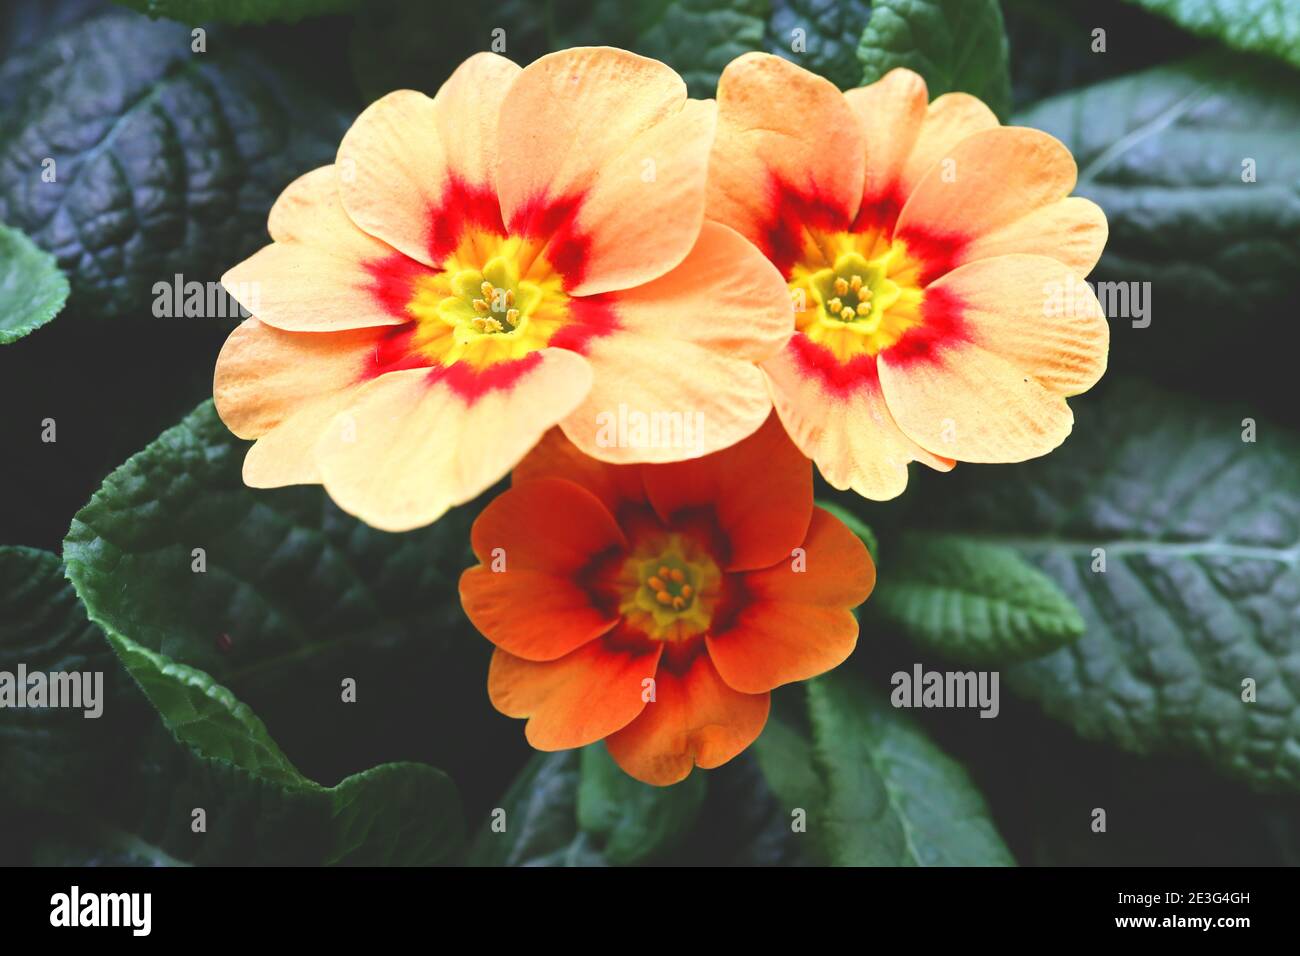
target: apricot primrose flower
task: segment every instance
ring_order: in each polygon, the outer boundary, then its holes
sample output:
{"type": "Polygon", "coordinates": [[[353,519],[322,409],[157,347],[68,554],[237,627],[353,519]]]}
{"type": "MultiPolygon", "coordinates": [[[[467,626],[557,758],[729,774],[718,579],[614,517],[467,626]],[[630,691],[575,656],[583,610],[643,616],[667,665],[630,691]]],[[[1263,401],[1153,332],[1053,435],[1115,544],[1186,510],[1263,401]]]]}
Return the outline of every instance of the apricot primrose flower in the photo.
{"type": "Polygon", "coordinates": [[[714,768],[733,758],[757,738],[767,720],[771,689],[825,672],[843,662],[855,646],[859,627],[851,610],[867,598],[875,583],[875,568],[863,542],[828,512],[813,506],[812,463],[795,448],[774,415],[758,432],[730,448],[690,462],[615,466],[587,458],[555,429],[515,468],[512,486],[482,510],[470,537],[479,564],[462,574],[461,601],[470,620],[495,646],[487,683],[493,706],[508,716],[528,719],[524,734],[533,748],[548,751],[581,747],[601,740],[624,771],[647,784],[668,785],[684,779],[695,767],[714,768]]]}
{"type": "Polygon", "coordinates": [[[945,93],[930,103],[922,77],[896,68],[874,84],[842,93],[829,82],[777,56],[747,53],[728,64],[718,86],[719,121],[710,166],[709,217],[732,226],[760,247],[786,278],[794,304],[796,332],[780,355],[763,363],[781,422],[831,485],[882,501],[901,494],[913,459],[945,472],[957,462],[1015,462],[1045,454],[1065,440],[1074,422],[1065,398],[1089,390],[1106,368],[1109,328],[1091,289],[1082,281],[1099,259],[1107,234],[1105,215],[1088,199],[1068,196],[1076,182],[1076,164],[1065,146],[1045,132],[1001,125],[986,105],[967,93],[945,93]]]}
{"type": "Polygon", "coordinates": [[[703,220],[708,156],[717,118],[715,103],[688,99],[682,78],[662,63],[612,48],[578,48],[542,57],[524,69],[500,56],[481,52],[463,63],[433,98],[407,90],[386,95],[361,113],[343,139],[334,164],[308,173],[287,187],[268,215],[272,243],[227,272],[224,286],[254,314],[231,334],[218,359],[214,383],[216,409],[235,435],[257,439],[244,460],[244,481],[255,488],[320,482],[340,508],[383,530],[401,531],[426,524],[495,484],[555,424],[586,454],[615,462],[676,460],[725,448],[755,431],[771,412],[771,401],[758,362],[777,353],[793,331],[784,282],[775,268],[733,229],[703,220]],[[689,446],[602,441],[600,418],[619,408],[690,416],[704,425],[689,446]]]}

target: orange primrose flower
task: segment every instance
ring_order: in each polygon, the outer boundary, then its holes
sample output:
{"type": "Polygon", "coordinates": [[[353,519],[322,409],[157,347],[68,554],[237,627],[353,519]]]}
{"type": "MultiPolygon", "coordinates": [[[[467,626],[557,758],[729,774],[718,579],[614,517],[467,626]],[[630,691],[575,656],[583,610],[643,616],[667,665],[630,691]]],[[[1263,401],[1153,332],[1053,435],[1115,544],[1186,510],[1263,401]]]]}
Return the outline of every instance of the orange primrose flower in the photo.
{"type": "Polygon", "coordinates": [[[764,363],[777,412],[794,440],[833,486],[883,501],[902,493],[912,459],[946,472],[957,462],[1013,462],[1045,454],[1066,439],[1074,421],[1065,399],[1091,388],[1105,369],[1110,331],[1095,297],[1083,280],[1101,255],[1108,229],[1103,212],[1092,201],[1069,195],[1076,182],[1076,164],[1064,144],[1040,130],[1001,126],[990,110],[970,94],[948,93],[928,103],[926,84],[918,74],[897,68],[872,85],[842,93],[833,84],[776,56],[746,53],[724,69],[718,88],[718,129],[711,159],[707,215],[751,239],[785,275],[794,303],[797,331],[780,355],[764,363]]]}
{"type": "Polygon", "coordinates": [[[227,290],[253,315],[229,337],[216,364],[214,395],[219,415],[238,436],[258,439],[245,459],[244,480],[254,488],[321,482],[341,508],[384,530],[404,530],[430,522],[498,481],[556,423],[588,455],[619,462],[673,460],[725,448],[758,429],[772,408],[759,362],[779,352],[792,331],[785,285],[777,270],[734,230],[703,221],[708,156],[717,119],[714,101],[689,100],[681,77],[659,62],[611,48],[584,48],[544,56],[524,69],[504,58],[482,52],[463,63],[433,99],[412,90],[391,93],[364,110],[344,137],[334,164],[308,173],[287,187],[269,214],[270,243],[222,277],[227,290]],[[688,443],[610,441],[609,418],[628,409],[643,415],[689,414],[702,428],[688,443]]]}
{"type": "Polygon", "coordinates": [[[875,568],[864,544],[838,520],[812,503],[812,464],[795,448],[773,415],[757,433],[730,448],[699,459],[673,464],[609,465],[584,456],[555,429],[515,469],[512,487],[491,502],[475,522],[470,540],[481,564],[466,571],[459,582],[462,605],[473,624],[496,646],[487,680],[493,706],[508,716],[528,719],[525,735],[534,748],[547,751],[580,747],[604,739],[610,754],[628,774],[649,784],[668,785],[685,778],[694,766],[712,768],[728,761],[757,738],[768,717],[770,689],[814,676],[839,665],[855,647],[859,626],[850,610],[866,599],[875,583],[875,568]]]}

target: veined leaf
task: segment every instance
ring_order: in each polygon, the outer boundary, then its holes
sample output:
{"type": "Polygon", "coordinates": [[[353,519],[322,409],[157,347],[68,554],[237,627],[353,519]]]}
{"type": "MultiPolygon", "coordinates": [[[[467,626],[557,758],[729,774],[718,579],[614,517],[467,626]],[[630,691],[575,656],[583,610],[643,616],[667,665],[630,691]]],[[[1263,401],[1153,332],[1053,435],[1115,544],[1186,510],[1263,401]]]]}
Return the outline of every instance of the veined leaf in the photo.
{"type": "Polygon", "coordinates": [[[68,281],[60,271],[54,258],[40,249],[19,231],[0,225],[0,345],[8,344],[28,334],[46,323],[61,311],[69,293],[68,281]]]}

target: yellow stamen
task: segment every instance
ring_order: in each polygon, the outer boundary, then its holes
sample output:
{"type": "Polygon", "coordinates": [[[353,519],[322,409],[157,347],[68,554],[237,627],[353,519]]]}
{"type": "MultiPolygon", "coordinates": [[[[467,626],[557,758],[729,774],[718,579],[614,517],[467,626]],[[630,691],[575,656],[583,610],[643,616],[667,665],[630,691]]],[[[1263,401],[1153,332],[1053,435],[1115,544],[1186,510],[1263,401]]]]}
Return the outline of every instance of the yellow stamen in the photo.
{"type": "Polygon", "coordinates": [[[518,309],[511,308],[507,311],[506,316],[507,321],[512,328],[517,326],[519,322],[520,313],[518,309]]]}
{"type": "Polygon", "coordinates": [[[668,605],[672,603],[672,596],[665,590],[661,590],[656,595],[656,601],[662,605],[668,605]]]}
{"type": "Polygon", "coordinates": [[[856,274],[851,277],[849,284],[849,287],[852,291],[857,292],[862,288],[863,281],[861,276],[856,274]]]}
{"type": "Polygon", "coordinates": [[[495,291],[493,286],[489,281],[485,281],[480,285],[480,290],[483,298],[490,301],[493,297],[495,291]]]}
{"type": "Polygon", "coordinates": [[[657,576],[652,576],[647,582],[649,587],[656,592],[659,592],[665,590],[665,585],[661,578],[657,576]]]}
{"type": "Polygon", "coordinates": [[[670,575],[671,579],[676,583],[681,583],[685,580],[685,576],[682,570],[675,568],[671,570],[670,575]]]}
{"type": "Polygon", "coordinates": [[[670,576],[670,569],[665,565],[661,565],[658,571],[658,574],[661,578],[670,576]]]}
{"type": "Polygon", "coordinates": [[[682,610],[685,606],[685,600],[680,596],[672,599],[672,605],[675,610],[682,610]]]}
{"type": "Polygon", "coordinates": [[[693,590],[690,585],[684,585],[680,590],[680,596],[684,599],[689,600],[693,594],[693,590]]]}
{"type": "Polygon", "coordinates": [[[853,308],[846,306],[840,311],[840,318],[844,321],[850,321],[856,316],[853,308]]]}
{"type": "Polygon", "coordinates": [[[865,316],[869,315],[871,311],[871,307],[869,303],[864,300],[857,305],[856,312],[858,316],[865,316]]]}
{"type": "Polygon", "coordinates": [[[847,295],[850,288],[849,283],[841,277],[837,277],[834,282],[834,288],[837,295],[842,296],[847,295]]]}
{"type": "Polygon", "coordinates": [[[507,306],[514,306],[515,296],[514,290],[507,290],[505,294],[505,301],[507,306]]]}
{"type": "Polygon", "coordinates": [[[478,312],[483,313],[487,313],[489,309],[488,303],[481,299],[475,299],[472,304],[474,309],[478,312]]]}
{"type": "Polygon", "coordinates": [[[831,313],[839,313],[843,307],[841,299],[838,297],[834,297],[827,302],[827,307],[831,313]]]}

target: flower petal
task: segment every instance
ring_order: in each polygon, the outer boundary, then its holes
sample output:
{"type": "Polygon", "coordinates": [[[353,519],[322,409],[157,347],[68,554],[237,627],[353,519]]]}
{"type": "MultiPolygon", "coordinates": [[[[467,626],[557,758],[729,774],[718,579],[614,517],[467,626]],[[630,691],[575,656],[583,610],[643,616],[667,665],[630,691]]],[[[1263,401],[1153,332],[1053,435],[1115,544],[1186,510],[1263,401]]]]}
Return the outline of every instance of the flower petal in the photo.
{"type": "Polygon", "coordinates": [[[513,470],[512,479],[513,484],[545,478],[562,478],[580,485],[598,498],[613,515],[617,515],[623,503],[642,503],[645,499],[641,470],[638,466],[609,464],[583,454],[558,427],[550,430],[513,470]]]}
{"type": "Polygon", "coordinates": [[[962,92],[949,92],[938,97],[927,107],[917,136],[903,166],[899,182],[901,195],[905,200],[929,171],[950,155],[954,147],[964,139],[976,133],[1000,126],[996,115],[978,98],[962,92]]]}
{"type": "Polygon", "coordinates": [[[761,693],[787,683],[816,676],[842,663],[855,647],[859,625],[850,610],[865,601],[875,584],[875,567],[863,542],[837,519],[816,507],[803,548],[803,565],[788,560],[744,576],[744,586],[751,600],[725,630],[707,636],[707,646],[719,673],[729,686],[744,693],[761,693]]]}
{"type": "Polygon", "coordinates": [[[735,691],[722,680],[707,653],[698,653],[681,673],[662,665],[656,677],[655,697],[630,724],[605,739],[610,754],[625,772],[645,783],[664,787],[684,779],[695,766],[710,769],[729,761],[757,739],[766,722],[770,704],[769,694],[746,695],[735,691]]]}
{"type": "Polygon", "coordinates": [[[343,210],[336,183],[336,168],[328,165],[303,175],[284,189],[268,216],[268,227],[274,242],[228,270],[221,280],[224,287],[248,311],[255,314],[263,323],[290,331],[327,332],[406,323],[410,318],[402,307],[409,296],[385,294],[398,282],[404,291],[424,268],[356,227],[343,210]]]}
{"type": "Polygon", "coordinates": [[[498,110],[520,70],[516,64],[492,53],[479,53],[464,61],[432,99],[416,91],[398,90],[371,104],[354,122],[339,147],[340,189],[348,214],[361,228],[421,263],[437,268],[471,226],[502,232],[493,169],[499,150],[498,110]]]}
{"type": "Polygon", "coordinates": [[[866,161],[862,199],[858,215],[859,224],[865,227],[864,216],[875,222],[891,226],[907,196],[902,184],[904,170],[926,117],[928,94],[924,79],[910,69],[896,68],[871,85],[846,91],[844,96],[856,115],[865,135],[866,161]]]}
{"type": "Polygon", "coordinates": [[[1109,338],[1108,327],[1092,291],[1058,261],[1040,256],[1014,255],[973,262],[942,277],[925,290],[927,303],[939,302],[947,313],[942,324],[955,331],[916,349],[906,337],[879,356],[880,378],[890,409],[902,430],[913,440],[967,462],[1015,462],[1042,455],[1061,443],[1072,428],[1072,417],[1064,397],[1088,389],[1104,371],[1109,338]]]}
{"type": "Polygon", "coordinates": [[[633,649],[618,643],[612,636],[591,641],[558,660],[542,662],[527,661],[499,649],[493,655],[488,678],[488,691],[494,707],[508,716],[528,719],[525,734],[528,741],[536,750],[551,751],[585,746],[628,726],[648,706],[643,698],[644,681],[655,677],[663,644],[633,649]]]}
{"type": "Polygon", "coordinates": [[[974,133],[954,144],[947,157],[953,164],[932,166],[916,185],[900,213],[894,235],[924,254],[928,249],[941,248],[947,269],[971,259],[966,247],[983,236],[1007,227],[1042,207],[1066,197],[1076,184],[1077,166],[1068,149],[1054,137],[1039,130],[1017,127],[999,127],[974,133]]]}
{"type": "Polygon", "coordinates": [[[619,618],[601,612],[593,604],[587,591],[575,583],[579,572],[609,550],[626,547],[627,542],[608,510],[590,492],[571,482],[551,477],[518,484],[495,498],[476,519],[470,540],[481,565],[467,570],[460,579],[460,596],[465,612],[476,628],[497,646],[517,656],[533,660],[551,660],[564,655],[613,628],[619,618]]]}
{"type": "Polygon", "coordinates": [[[718,131],[710,160],[707,217],[731,226],[753,242],[784,273],[799,256],[806,241],[805,227],[833,230],[848,228],[856,215],[863,190],[866,139],[861,125],[845,97],[832,83],[777,56],[749,52],[733,60],[722,72],[718,86],[718,131]]]}
{"type": "Polygon", "coordinates": [[[818,347],[800,334],[780,355],[764,363],[778,416],[794,443],[815,462],[825,480],[839,490],[850,489],[872,500],[890,500],[906,488],[909,461],[919,461],[939,471],[950,471],[954,462],[934,455],[917,445],[898,428],[887,406],[877,376],[875,358],[864,356],[853,366],[858,374],[827,377],[815,362],[818,347]]]}
{"type": "Polygon", "coordinates": [[[668,522],[675,513],[692,508],[712,508],[729,541],[729,552],[724,568],[732,572],[766,567],[791,556],[791,550],[805,538],[812,511],[812,473],[810,464],[792,443],[774,414],[756,432],[736,445],[703,458],[669,464],[644,466],[643,476],[648,497],[659,516],[668,522]]]}
{"type": "Polygon", "coordinates": [[[536,237],[550,243],[543,254],[562,273],[570,293],[584,295],[632,287],[664,274],[688,254],[702,223],[708,156],[716,118],[712,102],[688,101],[685,84],[668,65],[626,51],[595,47],[565,50],[542,57],[525,68],[504,101],[500,114],[503,148],[499,173],[501,208],[512,235],[536,237]]]}
{"type": "Polygon", "coordinates": [[[667,275],[632,290],[601,297],[614,314],[619,331],[590,341],[584,352],[593,366],[593,387],[585,402],[561,424],[566,434],[585,454],[610,462],[658,462],[683,460],[726,448],[754,432],[768,416],[772,405],[761,373],[753,363],[773,355],[789,337],[793,324],[788,290],[778,271],[738,233],[717,223],[706,223],[690,255],[667,275]]]}
{"type": "Polygon", "coordinates": [[[322,481],[315,457],[315,447],[336,415],[347,408],[355,398],[358,386],[353,385],[309,401],[300,406],[268,432],[260,436],[246,454],[242,471],[243,482],[249,487],[266,489],[298,484],[318,484],[322,481]]]}
{"type": "Polygon", "coordinates": [[[1083,197],[1071,196],[1043,206],[1007,225],[980,236],[967,246],[962,257],[965,262],[1016,253],[1044,255],[1057,260],[1079,276],[1086,276],[1095,266],[1101,255],[1108,236],[1108,224],[1105,214],[1097,204],[1083,197]]]}
{"type": "Polygon", "coordinates": [[[515,362],[496,365],[477,375],[457,365],[449,369],[411,369],[383,374],[360,389],[351,408],[337,417],[315,451],[325,486],[339,507],[382,530],[403,531],[434,521],[450,507],[472,499],[503,477],[555,422],[572,411],[590,389],[591,373],[586,361],[572,352],[545,348],[515,362]]]}
{"type": "Polygon", "coordinates": [[[213,394],[217,412],[230,430],[243,439],[263,436],[303,406],[359,383],[363,379],[369,354],[382,335],[383,329],[360,329],[329,333],[302,333],[282,331],[251,317],[235,329],[223,344],[214,373],[213,394]]]}

